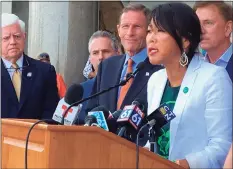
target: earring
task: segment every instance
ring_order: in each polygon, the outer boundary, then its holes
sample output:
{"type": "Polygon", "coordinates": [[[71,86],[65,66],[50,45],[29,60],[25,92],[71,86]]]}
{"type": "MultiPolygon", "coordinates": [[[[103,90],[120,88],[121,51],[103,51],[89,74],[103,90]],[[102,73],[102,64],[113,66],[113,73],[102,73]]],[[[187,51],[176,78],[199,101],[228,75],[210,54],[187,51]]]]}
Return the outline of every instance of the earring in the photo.
{"type": "Polygon", "coordinates": [[[184,51],[180,58],[179,62],[181,66],[185,67],[188,63],[188,58],[185,52],[184,51]]]}

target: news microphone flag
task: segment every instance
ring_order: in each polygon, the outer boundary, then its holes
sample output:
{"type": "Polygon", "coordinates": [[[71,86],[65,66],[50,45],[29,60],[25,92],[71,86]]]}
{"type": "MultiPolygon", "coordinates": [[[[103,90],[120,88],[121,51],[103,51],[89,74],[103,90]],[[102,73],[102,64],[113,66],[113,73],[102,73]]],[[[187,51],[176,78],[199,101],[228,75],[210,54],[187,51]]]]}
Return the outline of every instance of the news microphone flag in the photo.
{"type": "Polygon", "coordinates": [[[154,119],[156,120],[156,124],[155,124],[157,128],[161,128],[162,127],[166,124],[168,123],[176,117],[176,115],[170,110],[168,105],[165,103],[161,105],[154,111],[149,115],[145,118],[149,121],[152,121],[150,120],[154,119]]]}
{"type": "Polygon", "coordinates": [[[88,115],[91,115],[95,116],[97,120],[97,124],[102,128],[107,131],[109,131],[109,130],[105,117],[103,112],[101,111],[95,111],[91,112],[88,112],[88,115]]]}
{"type": "Polygon", "coordinates": [[[117,122],[127,122],[127,121],[137,130],[141,123],[143,118],[144,118],[145,115],[144,114],[139,108],[138,106],[134,105],[127,105],[129,106],[125,106],[121,114],[117,120],[117,122]]]}
{"type": "MultiPolygon", "coordinates": [[[[75,123],[82,108],[82,104],[77,105],[79,106],[75,106],[70,109],[66,115],[64,119],[64,125],[66,125],[70,126],[74,124],[75,123]]],[[[66,110],[70,105],[65,102],[63,97],[59,102],[56,109],[54,114],[53,115],[52,119],[60,123],[61,123],[62,119],[62,118],[64,115],[64,113],[66,110]]]]}
{"type": "Polygon", "coordinates": [[[164,119],[168,122],[169,122],[177,116],[170,110],[170,109],[166,103],[162,104],[159,108],[159,110],[164,117],[164,119]]]}

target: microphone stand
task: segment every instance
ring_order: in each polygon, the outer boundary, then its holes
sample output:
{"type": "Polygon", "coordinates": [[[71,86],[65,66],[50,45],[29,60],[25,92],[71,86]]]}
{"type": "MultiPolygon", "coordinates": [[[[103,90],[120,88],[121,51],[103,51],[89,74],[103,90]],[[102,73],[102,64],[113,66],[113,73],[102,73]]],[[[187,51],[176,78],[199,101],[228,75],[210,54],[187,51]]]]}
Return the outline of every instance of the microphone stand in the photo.
{"type": "Polygon", "coordinates": [[[139,136],[142,130],[147,127],[149,128],[150,126],[151,128],[156,124],[156,120],[154,119],[153,119],[147,123],[140,128],[137,134],[136,145],[136,169],[139,169],[139,136]]]}
{"type": "Polygon", "coordinates": [[[72,108],[74,106],[78,105],[86,101],[98,96],[111,90],[115,88],[120,86],[124,86],[130,79],[134,77],[139,70],[138,69],[133,73],[127,74],[126,79],[121,81],[120,83],[108,88],[109,89],[105,89],[88,97],[74,103],[69,106],[65,111],[62,117],[61,124],[64,125],[64,121],[67,114],[71,107],[72,108]]]}
{"type": "Polygon", "coordinates": [[[152,128],[154,127],[150,128],[150,129],[149,133],[150,131],[149,137],[150,137],[149,141],[150,145],[150,150],[151,152],[155,152],[156,137],[156,131],[152,128]]]}
{"type": "Polygon", "coordinates": [[[126,127],[124,126],[122,127],[121,127],[117,135],[121,137],[123,137],[123,135],[124,135],[126,131],[126,127]]]}

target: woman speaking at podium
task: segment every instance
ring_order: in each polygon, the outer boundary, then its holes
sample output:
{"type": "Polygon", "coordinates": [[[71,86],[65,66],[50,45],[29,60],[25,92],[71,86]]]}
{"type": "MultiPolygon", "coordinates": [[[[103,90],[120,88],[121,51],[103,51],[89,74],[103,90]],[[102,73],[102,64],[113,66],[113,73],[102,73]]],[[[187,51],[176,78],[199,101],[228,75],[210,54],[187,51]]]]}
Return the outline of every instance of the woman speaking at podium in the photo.
{"type": "Polygon", "coordinates": [[[198,45],[200,41],[201,31],[199,20],[192,8],[185,4],[181,3],[171,3],[157,6],[152,12],[152,19],[148,28],[147,43],[147,50],[149,59],[152,64],[162,64],[165,68],[153,74],[149,80],[148,85],[148,115],[158,108],[162,103],[167,103],[176,116],[173,120],[162,128],[160,134],[156,139],[157,144],[156,153],[186,168],[222,168],[232,141],[232,83],[225,69],[205,62],[200,56],[197,51],[198,45]]]}

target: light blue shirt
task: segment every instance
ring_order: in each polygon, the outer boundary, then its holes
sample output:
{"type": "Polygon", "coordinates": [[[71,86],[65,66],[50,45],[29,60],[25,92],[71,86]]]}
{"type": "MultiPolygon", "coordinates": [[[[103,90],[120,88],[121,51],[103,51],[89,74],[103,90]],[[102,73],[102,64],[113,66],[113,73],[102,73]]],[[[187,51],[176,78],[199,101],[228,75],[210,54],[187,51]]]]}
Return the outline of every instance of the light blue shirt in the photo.
{"type": "MultiPolygon", "coordinates": [[[[7,70],[11,78],[12,81],[13,74],[15,70],[16,69],[11,68],[13,69],[10,69],[12,65],[12,63],[11,62],[7,60],[2,57],[3,62],[5,66],[5,67],[7,70]]],[[[19,70],[22,75],[23,60],[23,55],[16,61],[16,65],[17,64],[19,68],[22,68],[20,69],[19,70]]]]}
{"type": "MultiPolygon", "coordinates": [[[[147,50],[145,47],[144,49],[140,51],[140,52],[135,55],[130,57],[128,54],[126,54],[126,58],[124,63],[123,68],[121,75],[120,81],[123,80],[125,79],[123,78],[125,78],[128,65],[128,59],[131,58],[133,61],[133,72],[135,71],[137,66],[139,63],[144,61],[147,57],[147,50]]],[[[120,92],[121,87],[119,87],[118,93],[118,97],[120,92]]]]}
{"type": "MultiPolygon", "coordinates": [[[[230,59],[232,55],[233,50],[232,52],[232,46],[233,48],[232,43],[230,46],[225,52],[214,64],[218,66],[220,66],[226,68],[230,59]]],[[[209,62],[209,59],[207,55],[208,55],[206,52],[205,59],[205,60],[209,62]]]]}

